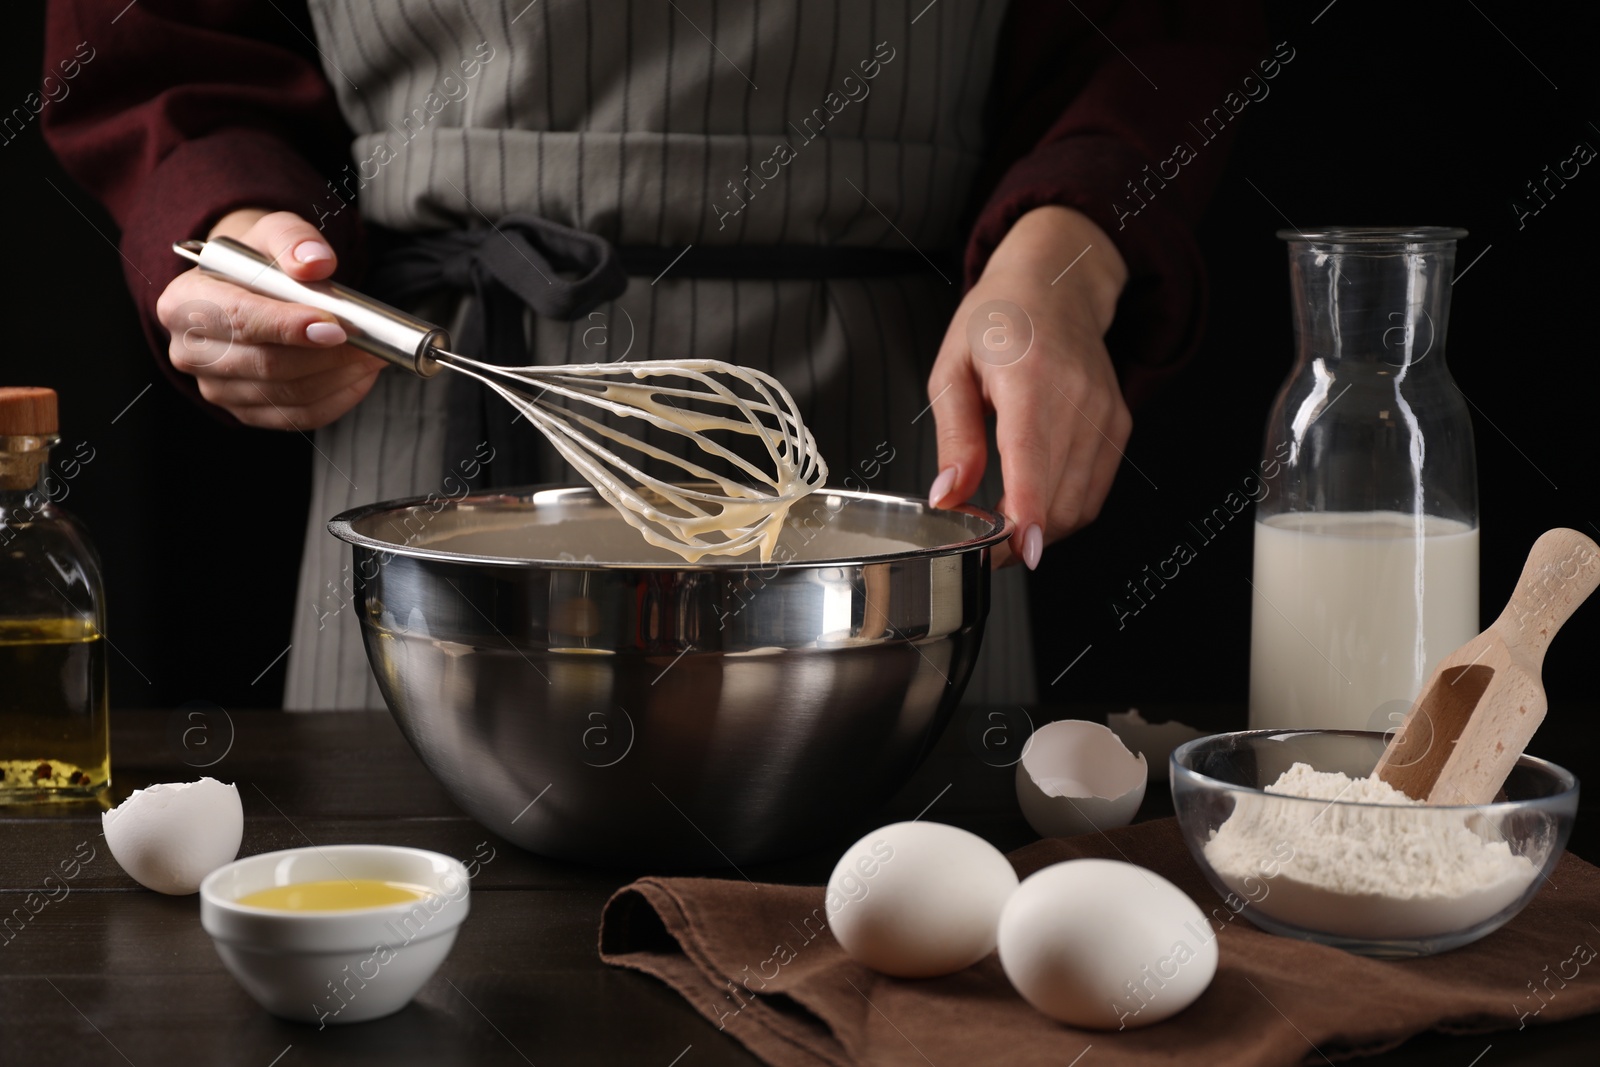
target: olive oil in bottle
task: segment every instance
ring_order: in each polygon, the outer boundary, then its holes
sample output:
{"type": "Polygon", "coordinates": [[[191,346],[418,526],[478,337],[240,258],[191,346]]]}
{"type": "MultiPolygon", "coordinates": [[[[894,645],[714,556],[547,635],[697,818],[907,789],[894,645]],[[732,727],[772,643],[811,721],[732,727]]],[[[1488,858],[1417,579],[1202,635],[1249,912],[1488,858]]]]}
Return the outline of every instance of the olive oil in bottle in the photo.
{"type": "Polygon", "coordinates": [[[110,774],[103,589],[97,555],[79,523],[58,506],[84,462],[81,452],[66,465],[72,472],[50,473],[49,450],[57,441],[56,395],[49,389],[0,387],[0,805],[91,798],[109,786],[110,774]]]}

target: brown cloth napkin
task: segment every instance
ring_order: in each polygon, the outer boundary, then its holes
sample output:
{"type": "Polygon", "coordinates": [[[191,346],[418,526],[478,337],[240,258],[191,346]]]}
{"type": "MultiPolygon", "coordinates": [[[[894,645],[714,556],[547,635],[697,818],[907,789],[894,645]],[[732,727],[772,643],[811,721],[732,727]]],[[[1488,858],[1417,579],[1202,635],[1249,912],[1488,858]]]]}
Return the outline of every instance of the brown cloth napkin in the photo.
{"type": "Polygon", "coordinates": [[[1092,1044],[1092,1067],[1160,1063],[1222,1064],[1267,1067],[1380,1052],[1428,1029],[1462,1032],[1514,1029],[1600,1011],[1600,964],[1591,945],[1600,946],[1600,870],[1567,853],[1533,902],[1506,927],[1464,948],[1421,960],[1379,961],[1262,932],[1229,909],[1205,881],[1179,836],[1175,820],[1166,819],[1079,838],[1042,840],[1010,855],[1020,877],[1061,860],[1090,857],[1126,859],[1164,875],[1188,893],[1212,919],[1220,951],[1219,970],[1207,991],[1184,1012],[1153,1026],[1116,1032],[1081,1031],[1056,1023],[1034,1010],[1012,990],[994,954],[956,975],[930,980],[901,980],[880,975],[850,960],[825,928],[824,889],[696,878],[644,878],[618,891],[606,905],[599,936],[603,961],[658,976],[765,1062],[782,1067],[956,1064],[1067,1065],[1092,1044]]]}

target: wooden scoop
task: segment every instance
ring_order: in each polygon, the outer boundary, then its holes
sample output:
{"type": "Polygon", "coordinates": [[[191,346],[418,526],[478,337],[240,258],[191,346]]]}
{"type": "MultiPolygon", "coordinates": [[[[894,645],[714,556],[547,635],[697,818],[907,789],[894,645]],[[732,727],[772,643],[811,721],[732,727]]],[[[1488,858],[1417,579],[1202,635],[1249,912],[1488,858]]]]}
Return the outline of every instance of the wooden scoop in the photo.
{"type": "Polygon", "coordinates": [[[1373,771],[1377,777],[1415,799],[1431,804],[1486,804],[1492,802],[1545,715],[1548,703],[1541,679],[1542,663],[1551,638],[1600,582],[1600,548],[1589,537],[1570,529],[1554,529],[1543,534],[1534,544],[1509,603],[1490,628],[1441,660],[1373,771]]]}

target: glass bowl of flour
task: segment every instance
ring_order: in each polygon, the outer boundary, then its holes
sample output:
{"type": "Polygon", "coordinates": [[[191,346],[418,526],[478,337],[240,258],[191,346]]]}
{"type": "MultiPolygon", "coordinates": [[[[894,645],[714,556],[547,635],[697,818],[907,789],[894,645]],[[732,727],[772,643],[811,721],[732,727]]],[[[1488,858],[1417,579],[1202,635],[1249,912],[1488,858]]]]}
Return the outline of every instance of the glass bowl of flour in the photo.
{"type": "Polygon", "coordinates": [[[1446,952],[1486,936],[1513,918],[1539,890],[1566,846],[1580,793],[1575,775],[1551,763],[1525,755],[1517,762],[1496,802],[1479,806],[1424,806],[1370,775],[1387,743],[1386,733],[1352,731],[1260,730],[1211,735],[1182,745],[1171,755],[1171,787],[1181,832],[1195,860],[1225,903],[1211,919],[1214,928],[1240,916],[1270,933],[1313,941],[1369,956],[1399,958],[1446,952]]]}

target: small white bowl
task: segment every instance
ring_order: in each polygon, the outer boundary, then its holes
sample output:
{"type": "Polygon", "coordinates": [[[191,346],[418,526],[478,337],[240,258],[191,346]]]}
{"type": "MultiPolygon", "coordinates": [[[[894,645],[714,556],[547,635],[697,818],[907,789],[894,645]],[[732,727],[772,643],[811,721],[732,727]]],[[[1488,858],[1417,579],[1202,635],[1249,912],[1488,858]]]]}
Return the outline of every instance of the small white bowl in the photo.
{"type": "Polygon", "coordinates": [[[433,974],[448,954],[469,908],[469,877],[463,864],[447,855],[411,848],[371,845],[337,845],[293,849],[250,856],[223,866],[206,877],[200,887],[202,926],[213,938],[224,965],[255,1000],[271,1014],[288,1019],[322,1024],[360,1022],[389,1015],[405,1006],[433,974]],[[290,912],[239,905],[238,898],[273,887],[342,878],[390,880],[430,888],[435,894],[418,901],[359,909],[290,912]]]}

